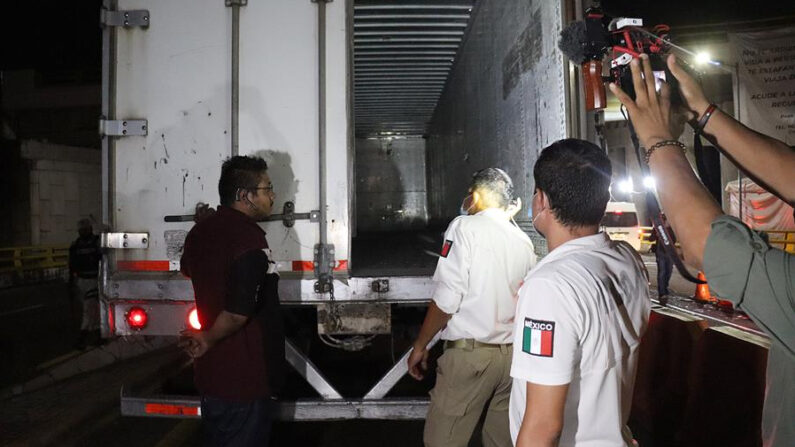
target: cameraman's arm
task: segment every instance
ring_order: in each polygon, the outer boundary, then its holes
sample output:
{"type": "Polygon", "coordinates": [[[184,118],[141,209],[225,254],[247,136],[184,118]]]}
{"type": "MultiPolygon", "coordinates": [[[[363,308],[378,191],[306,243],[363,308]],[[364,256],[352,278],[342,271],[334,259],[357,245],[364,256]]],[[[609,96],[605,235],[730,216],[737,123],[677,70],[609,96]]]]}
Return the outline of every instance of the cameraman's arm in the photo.
{"type": "Polygon", "coordinates": [[[654,153],[650,160],[650,170],[655,180],[660,201],[671,225],[678,238],[683,251],[685,262],[697,269],[701,269],[706,242],[711,230],[711,223],[722,212],[712,197],[695,176],[688,161],[678,147],[664,147],[654,153]]]}
{"type": "MultiPolygon", "coordinates": [[[[745,170],[758,183],[790,204],[795,203],[795,182],[791,176],[795,169],[795,151],[782,142],[752,130],[721,111],[715,110],[703,130],[704,134],[725,152],[734,162],[745,170]]],[[[702,116],[710,104],[697,82],[679,66],[672,54],[667,61],[669,69],[679,82],[681,93],[690,111],[697,119],[702,116]]]]}
{"type": "MultiPolygon", "coordinates": [[[[657,184],[657,190],[663,208],[683,248],[686,262],[696,268],[701,268],[706,240],[711,230],[710,226],[713,220],[722,213],[719,207],[695,176],[691,166],[678,146],[665,146],[656,150],[651,157],[649,166],[657,184]]],[[[658,142],[673,139],[670,129],[670,91],[667,85],[663,84],[662,95],[658,97],[655,90],[654,79],[647,55],[642,55],[643,69],[638,58],[632,61],[631,68],[636,98],[635,102],[615,84],[610,85],[611,90],[626,107],[639,138],[644,147],[648,148],[658,142]],[[641,77],[641,69],[646,73],[645,79],[641,77]]]]}

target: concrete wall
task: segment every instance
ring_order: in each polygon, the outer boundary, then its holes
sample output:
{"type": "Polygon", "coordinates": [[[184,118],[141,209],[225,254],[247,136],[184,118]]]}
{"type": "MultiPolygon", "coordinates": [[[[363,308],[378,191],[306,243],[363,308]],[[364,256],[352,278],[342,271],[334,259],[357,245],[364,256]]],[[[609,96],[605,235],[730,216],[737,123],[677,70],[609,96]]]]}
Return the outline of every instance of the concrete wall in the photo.
{"type": "Polygon", "coordinates": [[[425,227],[428,221],[426,201],[425,152],[426,142],[422,137],[386,138],[356,139],[356,159],[355,163],[356,183],[356,219],[358,231],[385,231],[425,227]]]}
{"type": "Polygon", "coordinates": [[[19,145],[15,142],[9,141],[3,141],[0,146],[0,196],[4,199],[0,201],[0,247],[22,246],[28,244],[30,240],[30,199],[28,194],[30,187],[28,162],[20,157],[19,145]]]}
{"type": "MultiPolygon", "coordinates": [[[[430,126],[427,163],[429,216],[434,221],[444,222],[456,215],[473,172],[491,165],[505,169],[514,179],[517,193],[524,199],[526,209],[533,191],[532,168],[540,150],[547,145],[565,136],[564,61],[556,46],[562,23],[561,4],[556,1],[535,2],[524,0],[485,0],[477,4],[468,32],[445,90],[441,97],[430,126]]],[[[526,212],[521,212],[517,217],[526,219],[526,212]]]]}
{"type": "Polygon", "coordinates": [[[97,150],[29,141],[24,141],[21,146],[21,157],[29,160],[30,196],[30,245],[66,244],[77,237],[77,221],[82,218],[92,218],[99,219],[101,202],[101,167],[100,154],[97,150]]]}
{"type": "Polygon", "coordinates": [[[98,132],[98,120],[101,100],[99,79],[94,79],[96,70],[52,71],[49,75],[31,70],[8,70],[3,72],[2,85],[2,112],[7,115],[9,124],[19,140],[34,139],[75,146],[99,148],[100,143],[98,132]]]}

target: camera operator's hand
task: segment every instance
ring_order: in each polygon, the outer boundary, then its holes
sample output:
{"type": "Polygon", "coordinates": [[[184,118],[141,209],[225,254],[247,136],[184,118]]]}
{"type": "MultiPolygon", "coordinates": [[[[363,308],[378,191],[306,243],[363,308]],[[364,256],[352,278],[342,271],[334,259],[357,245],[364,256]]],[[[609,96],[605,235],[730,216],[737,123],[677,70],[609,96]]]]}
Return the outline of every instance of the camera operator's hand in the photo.
{"type": "Polygon", "coordinates": [[[701,87],[695,79],[680,66],[672,53],[667,59],[668,68],[677,80],[679,84],[681,96],[684,100],[684,105],[688,110],[689,113],[688,120],[695,120],[702,116],[710,104],[705,95],[701,87]]]}
{"type": "Polygon", "coordinates": [[[663,82],[660,95],[655,91],[655,80],[648,55],[642,54],[640,59],[636,58],[631,61],[630,65],[635,93],[636,97],[634,101],[615,83],[610,83],[609,88],[626,108],[639,139],[642,145],[647,148],[660,141],[673,139],[671,128],[671,120],[670,87],[663,82]]]}

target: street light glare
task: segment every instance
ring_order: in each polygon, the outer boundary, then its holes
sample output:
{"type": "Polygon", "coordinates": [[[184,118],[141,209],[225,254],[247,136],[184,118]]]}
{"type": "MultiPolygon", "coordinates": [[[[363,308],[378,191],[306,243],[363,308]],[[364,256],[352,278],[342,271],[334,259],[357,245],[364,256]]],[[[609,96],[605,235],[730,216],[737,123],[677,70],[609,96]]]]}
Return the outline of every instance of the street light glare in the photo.
{"type": "Polygon", "coordinates": [[[629,178],[619,182],[618,186],[620,191],[626,193],[631,193],[633,190],[633,184],[632,180],[629,178]]]}
{"type": "Polygon", "coordinates": [[[696,54],[695,59],[696,64],[703,65],[710,63],[712,59],[710,54],[709,53],[705,51],[701,51],[696,54]]]}
{"type": "Polygon", "coordinates": [[[643,180],[643,184],[646,189],[655,189],[656,185],[655,180],[654,178],[650,176],[646,176],[643,180]]]}

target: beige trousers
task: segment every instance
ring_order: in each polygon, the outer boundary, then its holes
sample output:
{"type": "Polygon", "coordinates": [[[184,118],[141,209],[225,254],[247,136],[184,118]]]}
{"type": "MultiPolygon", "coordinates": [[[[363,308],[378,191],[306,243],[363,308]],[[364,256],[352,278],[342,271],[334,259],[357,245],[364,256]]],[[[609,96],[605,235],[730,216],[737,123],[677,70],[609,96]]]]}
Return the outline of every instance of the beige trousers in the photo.
{"type": "Polygon", "coordinates": [[[508,412],[511,386],[510,367],[513,349],[509,346],[497,347],[454,348],[446,349],[438,361],[436,385],[430,392],[431,400],[424,430],[424,443],[426,447],[442,447],[467,446],[475,428],[485,411],[482,435],[483,447],[511,447],[508,412]]]}

